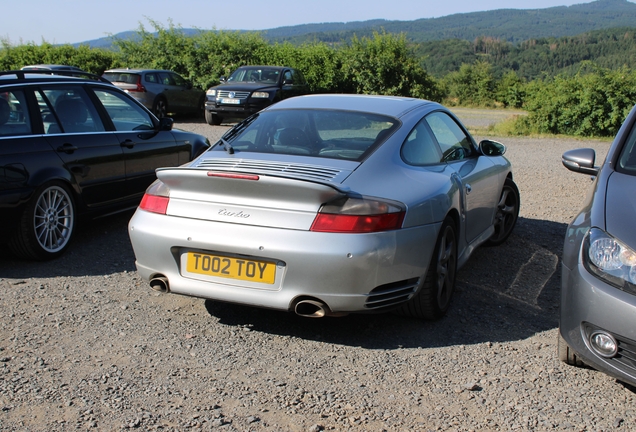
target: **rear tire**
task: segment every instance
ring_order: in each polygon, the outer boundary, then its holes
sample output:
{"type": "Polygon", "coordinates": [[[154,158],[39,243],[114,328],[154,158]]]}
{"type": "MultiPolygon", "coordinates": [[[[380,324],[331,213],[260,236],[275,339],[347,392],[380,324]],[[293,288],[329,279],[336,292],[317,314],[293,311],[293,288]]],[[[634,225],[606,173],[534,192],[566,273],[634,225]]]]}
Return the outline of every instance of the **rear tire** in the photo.
{"type": "Polygon", "coordinates": [[[9,246],[13,253],[23,258],[38,260],[50,260],[58,257],[67,249],[75,228],[75,207],[72,196],[67,186],[60,182],[50,182],[40,187],[26,207],[21,218],[19,229],[9,241],[9,246]]]}
{"type": "Polygon", "coordinates": [[[152,111],[158,118],[162,118],[167,116],[168,108],[166,100],[162,97],[158,97],[154,102],[152,111]]]}
{"type": "Polygon", "coordinates": [[[518,188],[511,178],[506,178],[497,208],[494,224],[495,231],[491,237],[486,241],[485,245],[490,246],[498,246],[505,242],[512,232],[516,224],[518,217],[520,205],[520,196],[518,188]]]}
{"type": "Polygon", "coordinates": [[[558,358],[563,362],[569,365],[579,367],[584,367],[585,365],[578,356],[575,351],[572,350],[567,343],[560,333],[560,329],[558,329],[558,338],[557,342],[558,348],[558,358]]]}
{"type": "Polygon", "coordinates": [[[457,246],[455,225],[451,219],[447,219],[442,226],[435,247],[427,273],[422,279],[421,286],[415,296],[397,310],[398,313],[421,319],[434,320],[441,318],[449,308],[455,285],[457,266],[457,246]]]}
{"type": "Polygon", "coordinates": [[[218,116],[218,115],[206,110],[205,112],[205,116],[206,122],[210,125],[220,125],[222,122],[222,117],[218,116]]]}

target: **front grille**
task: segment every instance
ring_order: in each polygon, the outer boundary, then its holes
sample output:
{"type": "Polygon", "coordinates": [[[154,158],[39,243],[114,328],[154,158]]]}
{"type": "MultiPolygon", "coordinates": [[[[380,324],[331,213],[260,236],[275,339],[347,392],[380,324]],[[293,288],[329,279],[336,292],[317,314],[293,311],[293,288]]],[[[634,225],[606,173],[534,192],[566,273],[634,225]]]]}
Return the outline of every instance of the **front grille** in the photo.
{"type": "Polygon", "coordinates": [[[217,93],[218,97],[223,98],[243,99],[247,99],[249,97],[250,93],[251,92],[241,91],[237,91],[219,90],[217,93]],[[231,92],[234,95],[230,95],[231,92]]]}
{"type": "Polygon", "coordinates": [[[290,177],[310,179],[324,181],[334,181],[347,174],[341,170],[318,165],[314,165],[291,163],[251,160],[217,159],[203,159],[195,166],[198,168],[213,169],[225,171],[234,171],[258,174],[276,174],[290,177]]]}
{"type": "Polygon", "coordinates": [[[365,308],[370,309],[376,309],[385,308],[398,305],[407,301],[413,296],[419,283],[419,277],[383,285],[377,287],[370,292],[365,303],[365,308]]]}
{"type": "MultiPolygon", "coordinates": [[[[612,334],[618,343],[618,350],[617,355],[612,358],[605,358],[604,360],[624,373],[633,377],[636,377],[636,342],[620,335],[618,335],[612,332],[607,332],[612,334]]],[[[587,337],[595,331],[598,330],[603,330],[586,322],[585,326],[585,330],[587,337]]]]}

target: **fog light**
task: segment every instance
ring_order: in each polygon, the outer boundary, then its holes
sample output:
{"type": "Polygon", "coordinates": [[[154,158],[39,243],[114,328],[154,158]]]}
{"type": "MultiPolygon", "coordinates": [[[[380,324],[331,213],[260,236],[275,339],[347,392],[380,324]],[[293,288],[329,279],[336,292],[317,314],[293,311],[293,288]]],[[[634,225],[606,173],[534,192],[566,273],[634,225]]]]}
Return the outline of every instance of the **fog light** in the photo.
{"type": "Polygon", "coordinates": [[[602,331],[596,331],[590,335],[589,339],[591,346],[597,354],[603,357],[609,358],[614,357],[617,353],[618,349],[618,345],[616,341],[612,335],[606,332],[602,331]]]}

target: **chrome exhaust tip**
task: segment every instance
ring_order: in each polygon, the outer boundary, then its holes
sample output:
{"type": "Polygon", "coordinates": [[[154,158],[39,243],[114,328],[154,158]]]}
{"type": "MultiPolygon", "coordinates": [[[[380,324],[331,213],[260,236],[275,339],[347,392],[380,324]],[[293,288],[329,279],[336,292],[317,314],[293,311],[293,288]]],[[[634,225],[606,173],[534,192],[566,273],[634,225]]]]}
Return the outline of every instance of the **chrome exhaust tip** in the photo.
{"type": "Polygon", "coordinates": [[[166,293],[169,292],[169,284],[168,279],[164,276],[159,276],[161,277],[156,277],[151,279],[150,282],[150,287],[154,290],[158,292],[166,293]]]}
{"type": "Polygon", "coordinates": [[[329,314],[329,310],[326,305],[322,302],[314,300],[301,300],[295,305],[294,310],[295,313],[300,316],[310,318],[320,318],[324,317],[329,314]]]}

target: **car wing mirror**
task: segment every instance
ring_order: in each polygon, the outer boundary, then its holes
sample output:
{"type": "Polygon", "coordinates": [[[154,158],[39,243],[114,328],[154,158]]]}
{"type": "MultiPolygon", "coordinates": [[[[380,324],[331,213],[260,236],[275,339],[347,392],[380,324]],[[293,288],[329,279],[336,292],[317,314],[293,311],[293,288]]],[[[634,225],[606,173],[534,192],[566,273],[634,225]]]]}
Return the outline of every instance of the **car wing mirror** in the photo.
{"type": "Polygon", "coordinates": [[[594,149],[588,148],[579,148],[581,149],[576,149],[565,152],[562,156],[562,162],[565,167],[571,171],[590,175],[597,176],[600,168],[595,166],[595,153],[594,149]]]}
{"type": "Polygon", "coordinates": [[[167,117],[162,117],[159,121],[159,130],[162,131],[168,131],[172,130],[174,122],[173,118],[167,117]]]}
{"type": "Polygon", "coordinates": [[[506,147],[502,144],[496,141],[485,139],[487,140],[482,140],[479,144],[479,148],[481,153],[487,156],[501,156],[506,152],[506,147]]]}
{"type": "Polygon", "coordinates": [[[221,83],[225,83],[227,80],[228,79],[224,76],[221,76],[219,79],[219,80],[221,83]]]}

